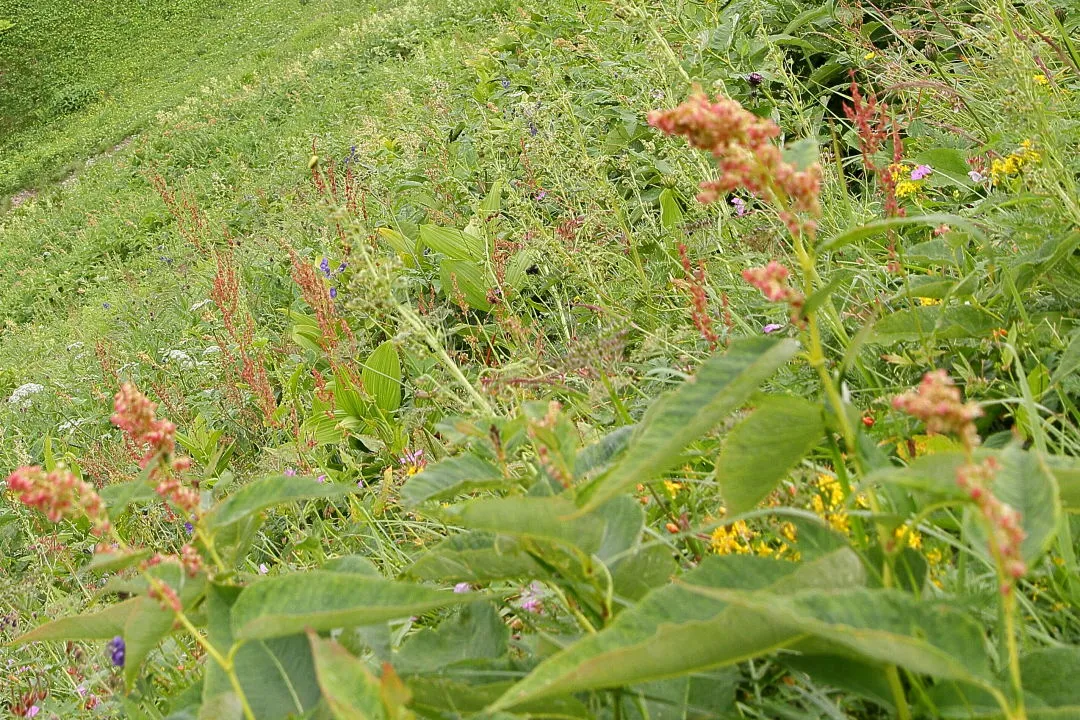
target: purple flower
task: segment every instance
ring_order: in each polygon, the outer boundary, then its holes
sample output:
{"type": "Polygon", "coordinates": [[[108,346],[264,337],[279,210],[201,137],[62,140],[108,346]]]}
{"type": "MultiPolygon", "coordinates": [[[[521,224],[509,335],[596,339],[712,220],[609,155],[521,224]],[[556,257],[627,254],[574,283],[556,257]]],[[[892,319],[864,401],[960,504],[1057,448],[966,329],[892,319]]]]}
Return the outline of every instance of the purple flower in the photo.
{"type": "Polygon", "coordinates": [[[529,134],[534,137],[537,136],[539,131],[538,128],[534,122],[529,122],[529,134]]]}
{"type": "Polygon", "coordinates": [[[543,612],[542,595],[543,586],[538,581],[533,581],[528,587],[524,589],[520,595],[519,606],[524,611],[538,614],[543,612]]]}
{"type": "Polygon", "coordinates": [[[471,585],[467,582],[461,582],[454,585],[453,592],[458,594],[467,593],[471,591],[471,585]]]}
{"type": "Polygon", "coordinates": [[[747,81],[751,86],[756,87],[760,85],[764,81],[764,77],[761,73],[757,72],[751,72],[747,77],[747,81]]]}
{"type": "Polygon", "coordinates": [[[27,718],[32,718],[37,716],[40,712],[41,708],[35,704],[28,708],[23,716],[27,718]]]}
{"type": "Polygon", "coordinates": [[[784,326],[776,323],[768,323],[762,329],[763,334],[769,334],[778,330],[784,326]]]}
{"type": "Polygon", "coordinates": [[[321,261],[319,266],[322,271],[327,278],[331,277],[331,272],[328,257],[323,257],[321,261]]]}
{"type": "Polygon", "coordinates": [[[325,474],[320,474],[316,479],[318,483],[323,483],[327,480],[327,475],[325,474]]]}
{"type": "Polygon", "coordinates": [[[184,526],[185,531],[189,534],[193,533],[193,524],[190,522],[186,522],[185,521],[184,526]]]}
{"type": "Polygon", "coordinates": [[[968,172],[969,179],[974,183],[982,183],[986,178],[982,173],[976,170],[972,170],[968,172]]]}
{"type": "Polygon", "coordinates": [[[502,88],[507,90],[510,89],[511,85],[511,81],[507,78],[503,78],[501,81],[502,88]]]}
{"type": "Polygon", "coordinates": [[[335,287],[331,287],[329,291],[329,295],[331,299],[336,299],[337,295],[337,290],[335,287]]]}
{"type": "Polygon", "coordinates": [[[365,485],[362,479],[358,479],[356,483],[356,486],[361,489],[362,489],[366,486],[365,485]]]}
{"type": "Polygon", "coordinates": [[[119,667],[123,667],[125,662],[126,644],[124,640],[121,636],[115,636],[108,644],[107,648],[113,665],[119,667]]]}
{"type": "Polygon", "coordinates": [[[268,568],[266,564],[265,563],[261,563],[258,567],[258,573],[261,575],[266,575],[268,572],[268,568]]]}
{"type": "Polygon", "coordinates": [[[103,308],[107,310],[111,308],[111,304],[107,302],[104,302],[102,305],[103,308]]]}
{"type": "Polygon", "coordinates": [[[745,201],[741,198],[737,197],[733,197],[730,202],[735,209],[735,212],[738,217],[742,217],[747,213],[745,201]]]}
{"type": "Polygon", "coordinates": [[[929,165],[922,164],[913,169],[910,176],[911,180],[916,181],[922,180],[932,174],[933,170],[929,165]]]}
{"type": "Polygon", "coordinates": [[[535,199],[539,201],[539,200],[543,200],[547,195],[546,191],[542,190],[536,195],[535,199]]]}
{"type": "Polygon", "coordinates": [[[296,476],[297,472],[294,468],[287,468],[284,472],[283,474],[288,477],[292,477],[296,476]]]}
{"type": "Polygon", "coordinates": [[[347,267],[347,263],[343,262],[339,265],[339,266],[336,271],[336,274],[339,274],[344,271],[347,267]]]}

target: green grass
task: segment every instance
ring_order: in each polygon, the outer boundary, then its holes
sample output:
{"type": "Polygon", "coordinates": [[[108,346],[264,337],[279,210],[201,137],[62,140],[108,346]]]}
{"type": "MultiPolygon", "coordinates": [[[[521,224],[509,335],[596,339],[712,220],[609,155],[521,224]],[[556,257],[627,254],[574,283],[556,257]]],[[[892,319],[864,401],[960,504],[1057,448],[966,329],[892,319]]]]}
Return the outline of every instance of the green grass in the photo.
{"type": "MultiPolygon", "coordinates": [[[[0,145],[0,196],[35,187],[37,196],[0,217],[0,400],[30,382],[43,386],[26,406],[0,401],[0,461],[5,468],[66,458],[101,485],[129,479],[134,466],[109,418],[116,383],[129,378],[162,403],[161,411],[193,438],[200,423],[236,445],[229,467],[240,482],[293,467],[368,490],[333,513],[311,504],[271,515],[238,573],[250,580],[265,563],[273,576],[317,567],[330,557],[359,552],[392,577],[448,531],[441,521],[398,507],[402,451],[423,448],[431,461],[485,443],[492,416],[508,424],[530,401],[557,402],[583,442],[634,422],[652,401],[712,354],[694,324],[680,246],[705,270],[706,307],[723,342],[781,325],[775,336],[799,336],[786,308],[766,302],[740,275],[775,258],[794,266],[790,241],[772,210],[743,194],[751,213],[738,217],[729,203],[698,205],[695,186],[714,173],[707,156],[648,128],[645,114],[680,103],[697,83],[778,122],[788,140],[815,139],[824,168],[822,242],[884,215],[881,187],[863,170],[856,137],[844,115],[852,69],[865,92],[876,88],[903,129],[904,172],[929,163],[934,175],[901,201],[908,215],[955,213],[976,228],[934,235],[934,223],[875,234],[821,255],[821,272],[836,312],[823,320],[827,365],[887,463],[928,442],[888,402],[933,367],[947,367],[987,412],[978,429],[992,447],[1016,437],[1049,453],[1080,455],[1080,383],[1075,372],[1078,304],[1080,69],[1074,39],[1077,21],[1040,2],[1021,9],[965,4],[877,12],[799,2],[545,3],[542,12],[505,0],[443,2],[239,1],[178,4],[170,15],[139,2],[125,7],[130,24],[61,3],[49,11],[0,3],[16,27],[0,34],[3,51],[50,51],[48,75],[92,91],[93,101],[63,109],[40,87],[0,112],[15,132],[0,145]],[[495,249],[519,256],[521,279],[490,312],[488,281],[470,298],[430,253],[411,255],[419,224],[463,228],[488,226],[495,249]],[[390,422],[341,433],[321,421],[325,379],[339,387],[387,339],[401,349],[406,402],[390,422]],[[223,356],[239,356],[210,297],[220,255],[235,256],[255,335],[244,349],[264,364],[279,412],[269,423],[250,385],[223,356]],[[333,278],[336,311],[352,334],[330,351],[310,344],[314,313],[291,276],[300,264],[348,267],[333,278]],[[968,170],[1016,152],[1027,139],[1040,157],[995,186],[970,180],[968,170]],[[325,197],[312,179],[312,147],[321,173],[355,181],[356,205],[325,197]],[[72,45],[42,23],[54,12],[71,13],[88,31],[72,45]],[[153,185],[162,181],[202,220],[175,217],[153,185]],[[498,209],[480,206],[502,187],[498,209]]],[[[55,550],[43,518],[6,502],[0,508],[0,595],[26,629],[44,618],[94,605],[94,580],[75,574],[94,541],[64,524],[55,550]]],[[[720,434],[692,444],[683,467],[638,492],[648,512],[648,536],[688,567],[698,562],[723,505],[714,470],[720,434]]],[[[874,706],[767,659],[737,673],[741,717],[881,716],[874,706]]],[[[1021,613],[1027,647],[1078,643],[1073,547],[1066,536],[1026,579],[1021,613]]],[[[0,651],[0,659],[31,665],[51,690],[46,711],[81,718],[80,683],[117,710],[121,695],[98,642],[76,657],[54,643],[0,651]]],[[[996,628],[995,581],[975,554],[963,555],[956,516],[922,518],[924,549],[966,559],[935,564],[926,594],[961,592],[982,624],[996,628]]],[[[164,717],[172,694],[196,677],[189,641],[174,639],[153,655],[134,697],[164,717]]],[[[174,550],[186,540],[180,518],[154,505],[121,521],[131,543],[174,550]]],[[[809,508],[821,480],[844,464],[838,446],[824,443],[786,480],[794,506],[809,508]]],[[[820,379],[802,355],[769,382],[772,390],[814,399],[820,379]]],[[[565,614],[522,642],[580,631],[565,614]]],[[[517,448],[507,476],[538,473],[535,455],[517,448]]],[[[769,543],[781,537],[775,516],[755,527],[769,543]]],[[[484,278],[499,278],[498,252],[484,253],[484,278]]],[[[0,697],[24,693],[29,679],[0,683],[0,697]]],[[[886,494],[903,518],[910,507],[886,494]]]]}

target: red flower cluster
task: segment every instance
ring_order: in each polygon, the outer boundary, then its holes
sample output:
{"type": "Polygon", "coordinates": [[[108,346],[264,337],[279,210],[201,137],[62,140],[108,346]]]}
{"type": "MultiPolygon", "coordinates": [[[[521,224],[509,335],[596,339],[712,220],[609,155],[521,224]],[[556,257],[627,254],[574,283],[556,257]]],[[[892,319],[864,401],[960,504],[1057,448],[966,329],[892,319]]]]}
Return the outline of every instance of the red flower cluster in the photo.
{"type": "Polygon", "coordinates": [[[917,390],[895,397],[892,403],[893,407],[926,422],[928,432],[941,434],[952,433],[958,436],[969,450],[975,447],[980,442],[974,420],[983,415],[982,411],[975,402],[964,403],[958,388],[945,370],[941,369],[926,373],[917,390]]]}
{"type": "Polygon", "coordinates": [[[796,321],[805,301],[803,294],[786,283],[790,273],[786,267],[775,261],[771,261],[767,266],[747,269],[742,272],[744,280],[760,290],[770,302],[786,302],[790,305],[792,320],[796,321]]]}
{"type": "Polygon", "coordinates": [[[957,470],[957,483],[974,502],[990,528],[990,545],[1007,578],[1001,589],[1002,594],[1010,593],[1012,583],[1027,573],[1027,567],[1021,556],[1021,547],[1026,534],[1021,527],[1021,514],[995,496],[990,489],[990,483],[999,466],[994,458],[988,458],[983,464],[966,464],[957,470]]]}
{"type": "Polygon", "coordinates": [[[698,201],[709,203],[742,187],[759,198],[779,205],[781,218],[792,234],[814,231],[814,221],[802,220],[794,213],[802,212],[816,217],[820,215],[820,168],[816,163],[802,171],[783,160],[781,150],[771,141],[780,135],[780,128],[770,120],[753,115],[734,100],[722,98],[712,103],[704,93],[697,93],[674,109],[649,113],[648,122],[667,134],[684,136],[696,147],[711,152],[721,173],[717,180],[702,183],[698,201]]]}
{"type": "Polygon", "coordinates": [[[91,521],[93,534],[100,536],[108,532],[110,527],[104,503],[92,485],[81,480],[65,467],[59,466],[49,473],[37,466],[25,466],[19,468],[8,477],[8,486],[23,504],[43,512],[51,522],[57,522],[64,518],[74,519],[83,516],[91,521]]]}
{"type": "Polygon", "coordinates": [[[156,418],[157,405],[152,402],[131,383],[125,383],[115,397],[112,423],[124,431],[137,446],[146,448],[139,465],[144,468],[155,464],[150,476],[158,480],[156,491],[160,496],[170,501],[189,516],[198,509],[199,495],[196,490],[184,486],[177,474],[191,467],[190,459],[183,457],[174,457],[176,426],[168,420],[156,418]]]}

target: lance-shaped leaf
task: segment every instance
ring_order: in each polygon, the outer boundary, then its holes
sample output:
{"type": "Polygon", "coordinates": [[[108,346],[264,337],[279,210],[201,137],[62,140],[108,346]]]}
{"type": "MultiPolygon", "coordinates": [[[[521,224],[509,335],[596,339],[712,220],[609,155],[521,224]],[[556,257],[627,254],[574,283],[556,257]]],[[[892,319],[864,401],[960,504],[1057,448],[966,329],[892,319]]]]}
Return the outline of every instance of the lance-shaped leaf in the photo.
{"type": "Polygon", "coordinates": [[[52,640],[86,640],[109,639],[122,634],[127,620],[146,598],[134,597],[96,612],[62,618],[44,624],[16,638],[12,643],[17,645],[35,641],[52,640]]]}
{"type": "Polygon", "coordinates": [[[735,588],[746,591],[765,589],[784,591],[817,587],[847,587],[864,583],[862,562],[850,549],[844,548],[803,565],[755,556],[711,556],[679,582],[649,593],[637,606],[625,610],[603,631],[586,637],[541,663],[524,679],[505,693],[489,710],[504,709],[554,695],[654,681],[728,665],[784,647],[802,637],[802,633],[763,619],[753,612],[717,599],[703,596],[696,590],[714,588],[735,588]]]}
{"type": "Polygon", "coordinates": [[[447,508],[442,513],[449,522],[469,529],[482,530],[525,538],[555,542],[575,547],[587,554],[593,554],[600,548],[605,530],[605,523],[598,517],[581,516],[576,506],[564,496],[546,497],[521,497],[485,499],[474,500],[447,508]]]}
{"type": "Polygon", "coordinates": [[[246,485],[217,504],[209,513],[207,519],[213,526],[220,527],[236,522],[278,504],[321,498],[338,497],[357,491],[350,485],[337,485],[330,483],[320,483],[310,477],[281,475],[264,478],[246,485]]]}
{"type": "Polygon", "coordinates": [[[419,229],[419,238],[422,243],[435,251],[457,260],[464,260],[479,261],[484,257],[486,252],[484,239],[480,237],[455,228],[447,228],[430,225],[421,225],[419,229]]]}
{"type": "Polygon", "coordinates": [[[172,630],[175,616],[171,609],[164,609],[158,600],[140,596],[141,601],[135,608],[126,621],[122,635],[125,642],[124,681],[129,690],[140,676],[141,667],[145,659],[172,630]]]}
{"type": "Polygon", "coordinates": [[[772,592],[755,592],[698,586],[688,588],[704,597],[757,613],[762,621],[826,641],[872,661],[894,664],[914,672],[942,679],[989,685],[993,685],[993,676],[985,650],[982,627],[970,616],[947,604],[921,601],[909,594],[889,589],[846,588],[837,590],[813,590],[784,595],[772,592]]]}
{"type": "MultiPolygon", "coordinates": [[[[479,713],[513,686],[513,681],[485,683],[467,683],[443,677],[414,676],[405,680],[413,696],[412,708],[418,711],[426,712],[425,717],[440,717],[449,707],[460,713],[479,713]]],[[[554,720],[592,720],[595,716],[583,703],[572,697],[548,697],[532,703],[524,703],[516,708],[516,714],[496,716],[502,718],[542,718],[554,720]]]]}
{"type": "Polygon", "coordinates": [[[314,633],[308,633],[319,685],[335,720],[382,720],[387,717],[382,700],[379,679],[373,675],[364,662],[353,656],[338,643],[321,639],[314,633]]]}
{"type": "Polygon", "coordinates": [[[676,390],[659,398],[645,415],[621,460],[580,494],[584,512],[594,509],[627,487],[652,480],[678,463],[683,449],[713,429],[724,417],[737,408],[756,390],[759,385],[795,354],[799,345],[793,340],[778,341],[767,338],[750,338],[734,343],[725,353],[714,356],[701,366],[696,375],[676,390]]]}
{"type": "Polygon", "coordinates": [[[452,536],[426,551],[402,575],[421,580],[458,582],[462,581],[484,583],[496,580],[524,577],[537,578],[545,572],[538,562],[522,548],[520,542],[511,538],[497,540],[494,534],[480,531],[471,531],[452,536]]]}
{"type": "Polygon", "coordinates": [[[398,581],[393,581],[359,574],[313,571],[270,578],[254,583],[242,591],[231,611],[232,626],[235,637],[240,640],[278,637],[312,630],[321,631],[353,625],[366,625],[416,615],[436,609],[473,601],[476,597],[398,581]]]}
{"type": "Polygon", "coordinates": [[[1061,510],[1057,481],[1047,465],[1036,452],[1028,452],[1016,446],[1010,446],[999,455],[1001,467],[993,481],[992,488],[997,497],[1021,514],[1021,526],[1026,534],[1021,546],[1021,553],[1024,561],[1030,564],[1040,556],[1050,545],[1058,528],[1061,510]]]}
{"type": "Polygon", "coordinates": [[[506,482],[501,471],[494,465],[475,455],[467,454],[444,460],[429,466],[419,473],[409,478],[401,490],[401,499],[407,506],[414,506],[430,500],[442,500],[475,490],[501,487],[506,482]]]}
{"type": "Polygon", "coordinates": [[[727,434],[716,468],[716,477],[729,513],[738,514],[751,510],[768,495],[788,473],[824,436],[824,427],[820,405],[800,398],[774,396],[762,400],[751,414],[740,422],[727,434]]]}

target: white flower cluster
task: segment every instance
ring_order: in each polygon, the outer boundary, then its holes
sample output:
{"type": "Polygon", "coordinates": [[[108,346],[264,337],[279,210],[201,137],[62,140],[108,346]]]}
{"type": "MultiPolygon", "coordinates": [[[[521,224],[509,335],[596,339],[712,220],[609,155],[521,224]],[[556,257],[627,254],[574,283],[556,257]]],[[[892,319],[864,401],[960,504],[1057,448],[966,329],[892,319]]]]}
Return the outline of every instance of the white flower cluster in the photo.
{"type": "Polygon", "coordinates": [[[44,386],[40,384],[31,382],[23,384],[14,390],[8,400],[9,404],[15,405],[20,408],[30,408],[32,401],[32,397],[44,390],[44,386]]]}

